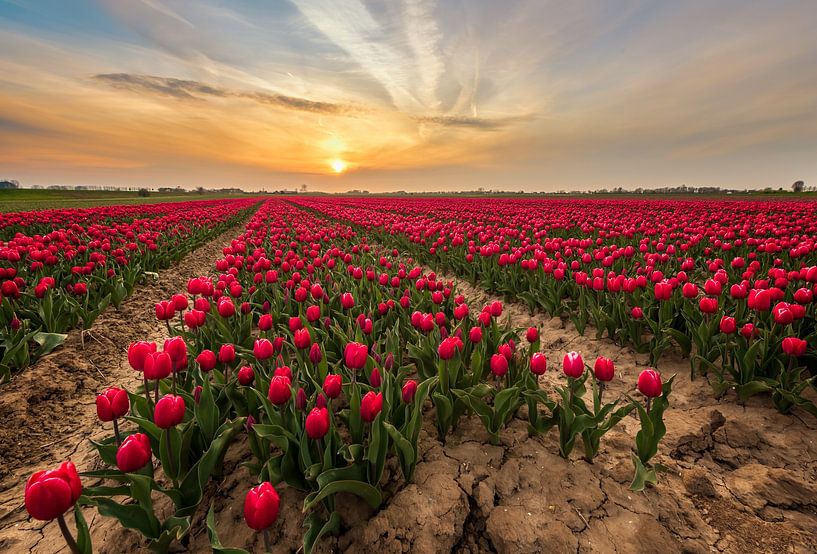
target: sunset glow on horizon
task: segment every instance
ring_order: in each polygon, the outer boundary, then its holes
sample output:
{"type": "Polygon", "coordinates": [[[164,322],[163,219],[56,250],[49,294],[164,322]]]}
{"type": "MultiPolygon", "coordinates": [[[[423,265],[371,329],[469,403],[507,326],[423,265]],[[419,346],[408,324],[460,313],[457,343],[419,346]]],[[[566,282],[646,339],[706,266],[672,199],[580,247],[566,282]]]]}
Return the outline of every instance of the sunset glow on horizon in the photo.
{"type": "Polygon", "coordinates": [[[569,3],[414,0],[387,2],[351,0],[234,1],[120,0],[0,0],[0,178],[18,179],[25,185],[72,184],[184,186],[239,186],[252,190],[308,184],[311,190],[460,190],[480,187],[534,190],[698,184],[740,187],[787,186],[797,179],[815,182],[817,141],[817,10],[806,0],[747,2],[582,1],[569,3]]]}

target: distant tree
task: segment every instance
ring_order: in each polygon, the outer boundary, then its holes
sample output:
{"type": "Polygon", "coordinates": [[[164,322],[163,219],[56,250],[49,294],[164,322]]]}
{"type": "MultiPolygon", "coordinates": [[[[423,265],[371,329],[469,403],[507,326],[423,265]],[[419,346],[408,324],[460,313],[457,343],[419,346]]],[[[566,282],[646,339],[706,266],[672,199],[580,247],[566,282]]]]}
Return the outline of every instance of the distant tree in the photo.
{"type": "Polygon", "coordinates": [[[146,188],[140,188],[138,191],[138,196],[141,197],[149,197],[150,193],[150,191],[146,188]]]}
{"type": "Polygon", "coordinates": [[[202,186],[200,186],[196,188],[196,192],[201,195],[202,194],[204,194],[205,190],[206,189],[202,186]]]}
{"type": "Polygon", "coordinates": [[[0,180],[0,189],[18,189],[19,187],[19,182],[15,180],[0,180]]]}
{"type": "Polygon", "coordinates": [[[804,181],[800,180],[798,180],[792,184],[792,188],[793,192],[798,193],[799,193],[803,192],[804,188],[804,181]]]}

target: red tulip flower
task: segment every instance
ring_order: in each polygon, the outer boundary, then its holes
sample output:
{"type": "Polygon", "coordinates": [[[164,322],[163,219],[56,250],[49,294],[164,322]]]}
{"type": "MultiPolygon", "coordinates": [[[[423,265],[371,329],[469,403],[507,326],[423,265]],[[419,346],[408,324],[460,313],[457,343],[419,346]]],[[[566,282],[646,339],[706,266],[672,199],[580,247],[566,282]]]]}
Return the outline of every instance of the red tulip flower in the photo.
{"type": "Polygon", "coordinates": [[[288,377],[280,375],[274,375],[271,381],[268,393],[268,398],[274,405],[281,406],[287,403],[291,397],[291,381],[288,377]]]}
{"type": "Polygon", "coordinates": [[[358,370],[365,367],[368,356],[368,348],[366,345],[354,342],[351,342],[346,345],[344,352],[344,361],[347,367],[354,370],[358,370]]]}
{"type": "Polygon", "coordinates": [[[270,527],[277,519],[279,510],[279,497],[272,485],[268,482],[265,482],[249,490],[245,498],[244,509],[244,517],[246,522],[249,527],[256,531],[264,531],[270,527]]]}
{"type": "Polygon", "coordinates": [[[272,342],[265,338],[261,338],[254,341],[253,350],[253,355],[257,360],[262,361],[271,358],[273,355],[273,347],[272,342]]]}
{"type": "Polygon", "coordinates": [[[479,327],[472,327],[469,332],[469,340],[472,344],[476,344],[481,342],[482,338],[482,329],[479,327]]]}
{"type": "Polygon", "coordinates": [[[531,356],[530,363],[530,371],[537,376],[542,375],[546,372],[547,368],[547,360],[544,354],[540,352],[536,352],[531,356]]]}
{"type": "Polygon", "coordinates": [[[339,397],[342,391],[342,376],[338,374],[328,374],[325,379],[323,385],[323,390],[327,397],[334,399],[339,397]]]}
{"type": "Polygon", "coordinates": [[[60,517],[75,504],[82,492],[82,487],[79,477],[73,462],[64,462],[55,470],[39,471],[31,475],[25,486],[25,507],[30,516],[40,521],[49,521],[60,517]]]}
{"type": "Polygon", "coordinates": [[[167,352],[161,351],[163,352],[155,352],[146,357],[144,365],[144,378],[150,380],[160,380],[169,376],[172,371],[172,360],[170,356],[167,352]]]}
{"type": "Polygon", "coordinates": [[[310,347],[311,343],[311,337],[308,329],[303,328],[295,331],[293,341],[296,348],[300,350],[304,350],[310,347]]]}
{"type": "Polygon", "coordinates": [[[804,340],[794,337],[787,337],[782,340],[782,350],[788,355],[792,357],[799,357],[804,355],[809,344],[804,340]]]}
{"type": "Polygon", "coordinates": [[[601,356],[599,356],[594,365],[594,374],[596,379],[601,382],[609,382],[614,378],[615,370],[614,364],[612,360],[601,356]]]}
{"type": "Polygon", "coordinates": [[[154,422],[160,429],[168,429],[182,422],[185,412],[185,405],[184,398],[176,395],[168,394],[161,398],[157,403],[154,410],[154,422]]]}
{"type": "Polygon", "coordinates": [[[662,382],[660,374],[653,369],[646,369],[640,373],[637,383],[637,387],[640,392],[649,399],[652,398],[662,396],[662,382]]]}
{"type": "Polygon", "coordinates": [[[330,425],[329,414],[328,410],[325,408],[313,408],[307,416],[306,418],[305,425],[306,432],[308,437],[313,440],[320,440],[327,434],[330,425]]]}
{"type": "Polygon", "coordinates": [[[721,319],[719,327],[721,332],[725,334],[732,334],[736,332],[737,327],[735,318],[728,316],[724,315],[721,319]]]}
{"type": "Polygon", "coordinates": [[[563,359],[563,371],[568,377],[575,378],[581,377],[584,372],[584,363],[581,355],[574,351],[566,354],[563,359]]]}
{"type": "Polygon", "coordinates": [[[147,435],[142,433],[127,436],[117,451],[116,456],[116,462],[119,470],[126,473],[138,471],[144,467],[151,460],[152,454],[150,441],[147,435]]]}
{"type": "Polygon", "coordinates": [[[539,339],[539,330],[535,327],[529,327],[526,332],[526,339],[530,344],[536,343],[539,339]]]}
{"type": "Polygon", "coordinates": [[[418,385],[416,380],[409,380],[404,383],[401,393],[403,403],[409,404],[413,401],[418,385]]]}
{"type": "Polygon", "coordinates": [[[154,342],[138,341],[130,344],[128,351],[128,359],[129,363],[134,370],[142,372],[144,369],[145,360],[148,355],[156,351],[157,346],[154,342]]]}
{"type": "Polygon", "coordinates": [[[127,391],[121,388],[111,387],[104,391],[96,397],[96,407],[98,418],[103,422],[111,422],[126,415],[130,407],[127,391]]]}
{"type": "Polygon", "coordinates": [[[196,361],[199,365],[200,369],[204,372],[208,372],[215,368],[217,361],[215,353],[210,350],[205,349],[197,356],[196,361]]]}
{"type": "Polygon", "coordinates": [[[509,367],[507,358],[501,354],[493,354],[490,360],[490,368],[493,375],[497,377],[503,377],[507,372],[509,367]]]}
{"type": "Polygon", "coordinates": [[[237,377],[239,384],[243,386],[251,386],[254,380],[255,375],[252,367],[248,366],[243,366],[238,370],[237,377]]]}
{"type": "Polygon", "coordinates": [[[375,393],[374,391],[370,391],[365,394],[361,400],[361,404],[360,411],[361,417],[364,422],[371,423],[382,410],[383,398],[382,393],[375,393]]]}

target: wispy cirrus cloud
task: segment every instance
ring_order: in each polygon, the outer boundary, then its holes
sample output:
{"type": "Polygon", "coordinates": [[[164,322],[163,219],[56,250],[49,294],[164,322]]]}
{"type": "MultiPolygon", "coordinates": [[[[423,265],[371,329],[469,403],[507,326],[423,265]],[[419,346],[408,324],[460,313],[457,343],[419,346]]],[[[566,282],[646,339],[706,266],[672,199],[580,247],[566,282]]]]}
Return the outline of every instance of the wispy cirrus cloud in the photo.
{"type": "Polygon", "coordinates": [[[228,97],[245,99],[282,108],[324,114],[341,114],[358,110],[354,106],[312,100],[296,97],[259,91],[249,91],[224,88],[197,81],[166,77],[123,73],[95,74],[93,79],[115,88],[138,93],[146,93],[172,97],[178,99],[201,100],[207,97],[228,97]]]}

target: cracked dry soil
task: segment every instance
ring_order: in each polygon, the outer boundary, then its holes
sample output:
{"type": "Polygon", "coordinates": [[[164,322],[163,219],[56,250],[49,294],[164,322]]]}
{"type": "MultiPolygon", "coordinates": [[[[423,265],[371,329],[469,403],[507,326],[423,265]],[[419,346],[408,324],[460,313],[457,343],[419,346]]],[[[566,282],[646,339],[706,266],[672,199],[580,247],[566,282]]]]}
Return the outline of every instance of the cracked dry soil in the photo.
{"type": "MultiPolygon", "coordinates": [[[[384,480],[386,501],[376,513],[353,496],[340,496],[337,504],[343,518],[343,533],[324,539],[316,552],[392,553],[481,552],[691,552],[812,552],[817,523],[817,450],[814,441],[817,420],[779,415],[766,398],[756,397],[741,407],[732,396],[716,401],[703,378],[690,381],[688,361],[671,352],[660,362],[663,375],[678,374],[666,416],[667,432],[656,460],[666,467],[658,486],[637,494],[628,490],[633,471],[630,455],[639,424],[636,417],[628,417],[602,439],[601,453],[591,465],[580,458],[580,445],[568,461],[559,457],[556,431],[529,438],[525,421],[515,418],[503,432],[500,445],[492,446],[478,418],[464,418],[444,445],[437,440],[430,408],[421,437],[422,456],[413,483],[400,483],[396,462],[390,460],[384,480]]],[[[637,374],[646,366],[647,358],[610,342],[579,335],[570,323],[531,313],[523,306],[506,302],[504,316],[516,327],[538,326],[550,368],[540,382],[545,391],[562,382],[561,358],[567,350],[577,350],[589,361],[602,354],[616,361],[617,375],[607,394],[613,396],[633,392],[637,374]]],[[[223,544],[261,552],[262,540],[243,523],[243,494],[255,483],[241,462],[250,457],[243,439],[232,446],[225,460],[223,480],[210,484],[206,499],[196,516],[187,549],[193,553],[210,550],[203,520],[212,501],[220,538],[223,544]]],[[[16,551],[56,552],[63,547],[56,525],[28,521],[19,509],[14,510],[5,491],[0,548],[16,551]]],[[[274,552],[295,552],[301,546],[303,493],[280,486],[281,512],[272,530],[274,552]]],[[[100,553],[140,552],[146,548],[138,535],[88,511],[95,547],[100,553]]],[[[496,298],[463,282],[457,283],[473,310],[496,298]]],[[[38,454],[44,461],[63,457],[80,438],[78,434],[63,447],[55,445],[38,454]]],[[[90,368],[76,395],[99,386],[90,368]]],[[[208,272],[213,257],[196,254],[203,264],[183,276],[208,272]]],[[[158,338],[163,330],[154,325],[151,330],[158,338]]],[[[85,449],[84,466],[93,463],[85,449]]],[[[136,309],[149,305],[143,296],[136,309]]],[[[124,349],[111,355],[124,359],[124,349]]]]}

